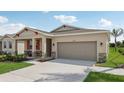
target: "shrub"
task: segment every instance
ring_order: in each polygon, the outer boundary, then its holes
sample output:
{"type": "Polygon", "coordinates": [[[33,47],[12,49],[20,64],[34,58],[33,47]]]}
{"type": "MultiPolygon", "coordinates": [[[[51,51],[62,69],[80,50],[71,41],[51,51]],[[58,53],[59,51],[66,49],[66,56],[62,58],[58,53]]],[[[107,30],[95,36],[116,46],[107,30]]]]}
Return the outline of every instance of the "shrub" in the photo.
{"type": "Polygon", "coordinates": [[[111,47],[115,47],[115,43],[110,43],[109,46],[111,47]]]}
{"type": "Polygon", "coordinates": [[[116,41],[117,47],[119,47],[121,46],[121,42],[119,40],[117,43],[116,41]]]}
{"type": "Polygon", "coordinates": [[[122,40],[122,44],[124,45],[124,40],[122,40]]]}
{"type": "Polygon", "coordinates": [[[122,54],[123,56],[124,54],[124,48],[120,48],[119,50],[118,48],[118,52],[122,54]]]}
{"type": "Polygon", "coordinates": [[[121,44],[120,47],[124,47],[124,44],[121,44]]]}
{"type": "Polygon", "coordinates": [[[13,60],[14,62],[18,62],[26,60],[26,55],[22,54],[17,55],[13,56],[13,60]]]}
{"type": "Polygon", "coordinates": [[[7,60],[6,55],[0,55],[0,62],[3,62],[7,60]]]}
{"type": "Polygon", "coordinates": [[[8,61],[15,62],[20,62],[26,60],[26,55],[23,54],[17,55],[5,54],[7,55],[0,55],[0,62],[8,61]]]}

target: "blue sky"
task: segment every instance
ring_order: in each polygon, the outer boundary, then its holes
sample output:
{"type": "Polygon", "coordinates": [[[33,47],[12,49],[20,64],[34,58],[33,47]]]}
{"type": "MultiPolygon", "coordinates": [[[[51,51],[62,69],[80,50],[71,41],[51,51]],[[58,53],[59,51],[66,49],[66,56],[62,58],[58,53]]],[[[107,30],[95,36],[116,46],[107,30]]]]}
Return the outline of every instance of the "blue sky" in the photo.
{"type": "MultiPolygon", "coordinates": [[[[2,35],[8,33],[14,33],[21,29],[25,26],[35,27],[36,28],[47,31],[50,31],[63,24],[68,24],[84,28],[89,28],[106,29],[111,30],[112,28],[116,28],[120,27],[124,28],[124,12],[98,12],[92,11],[87,12],[81,11],[68,11],[64,12],[60,11],[61,12],[57,11],[56,12],[52,11],[43,11],[19,12],[13,12],[9,11],[11,12],[0,12],[0,34],[2,35]]],[[[124,37],[120,36],[122,37],[117,38],[120,40],[122,40],[124,37]]]]}

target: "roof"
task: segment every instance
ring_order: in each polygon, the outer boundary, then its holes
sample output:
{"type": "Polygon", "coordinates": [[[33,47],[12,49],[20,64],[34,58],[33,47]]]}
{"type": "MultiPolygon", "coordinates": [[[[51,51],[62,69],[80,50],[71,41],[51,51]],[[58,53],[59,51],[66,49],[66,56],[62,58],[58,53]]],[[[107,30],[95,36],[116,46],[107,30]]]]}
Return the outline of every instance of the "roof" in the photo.
{"type": "Polygon", "coordinates": [[[41,33],[41,32],[44,33],[48,33],[46,34],[50,33],[42,30],[41,30],[34,28],[29,27],[26,27],[22,29],[28,29],[41,33]]]}
{"type": "Polygon", "coordinates": [[[17,34],[7,34],[4,36],[10,36],[8,37],[12,38],[17,34]]]}
{"type": "Polygon", "coordinates": [[[33,28],[29,27],[25,27],[14,35],[16,36],[16,34],[20,34],[22,31],[27,30],[28,30],[40,33],[46,35],[50,35],[50,33],[45,31],[33,28]]]}
{"type": "Polygon", "coordinates": [[[13,39],[15,35],[16,34],[5,34],[4,37],[3,35],[1,39],[5,38],[7,35],[8,37],[13,39]]]}
{"type": "Polygon", "coordinates": [[[70,34],[75,33],[86,33],[89,32],[87,33],[92,32],[98,32],[103,31],[108,32],[110,30],[97,29],[91,29],[81,28],[73,26],[67,25],[63,25],[57,28],[50,32],[55,35],[60,34],[68,34],[72,33],[70,34]]]}
{"type": "Polygon", "coordinates": [[[53,33],[64,31],[73,30],[80,30],[81,28],[76,27],[68,25],[62,25],[51,31],[53,33]]]}
{"type": "Polygon", "coordinates": [[[7,36],[13,39],[15,35],[16,36],[18,34],[19,34],[23,31],[27,29],[31,31],[37,32],[42,34],[46,36],[57,36],[72,35],[86,34],[99,33],[106,33],[107,32],[108,34],[109,30],[97,29],[91,29],[81,28],[73,26],[67,25],[63,25],[55,29],[50,32],[48,32],[34,28],[29,27],[25,27],[21,30],[15,34],[5,34],[4,36],[0,36],[0,39],[2,39],[6,36],[7,36]]]}

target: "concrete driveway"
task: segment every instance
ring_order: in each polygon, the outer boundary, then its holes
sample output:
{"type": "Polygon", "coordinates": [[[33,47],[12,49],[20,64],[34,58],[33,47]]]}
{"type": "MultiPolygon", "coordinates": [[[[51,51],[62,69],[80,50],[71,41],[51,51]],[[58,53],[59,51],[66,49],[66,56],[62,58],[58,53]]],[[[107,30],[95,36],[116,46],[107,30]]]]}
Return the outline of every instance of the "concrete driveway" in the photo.
{"type": "Polygon", "coordinates": [[[81,82],[86,75],[85,70],[86,68],[87,70],[87,67],[91,66],[96,62],[86,61],[72,60],[56,59],[54,60],[49,61],[42,63],[41,63],[34,61],[29,61],[36,64],[35,65],[21,69],[14,71],[4,74],[0,75],[0,81],[3,82],[29,82],[33,81],[38,82],[81,82]]]}

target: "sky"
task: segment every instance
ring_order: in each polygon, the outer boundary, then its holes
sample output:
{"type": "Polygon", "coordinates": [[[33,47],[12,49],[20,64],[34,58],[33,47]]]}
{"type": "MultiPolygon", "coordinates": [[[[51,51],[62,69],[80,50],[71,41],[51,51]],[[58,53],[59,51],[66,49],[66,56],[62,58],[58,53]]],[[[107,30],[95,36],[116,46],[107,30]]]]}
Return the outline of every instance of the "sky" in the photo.
{"type": "MultiPolygon", "coordinates": [[[[124,29],[124,12],[109,12],[101,11],[103,12],[97,11],[24,11],[26,12],[20,11],[11,11],[5,12],[1,11],[0,14],[0,35],[16,33],[17,32],[26,26],[32,27],[43,30],[49,32],[58,27],[62,25],[63,24],[68,24],[70,25],[79,27],[84,28],[104,29],[112,31],[113,28],[120,28],[120,27],[124,29]]],[[[118,41],[124,40],[124,36],[123,35],[119,37],[118,36],[118,41]]],[[[111,42],[113,42],[113,37],[111,37],[111,42]]]]}

